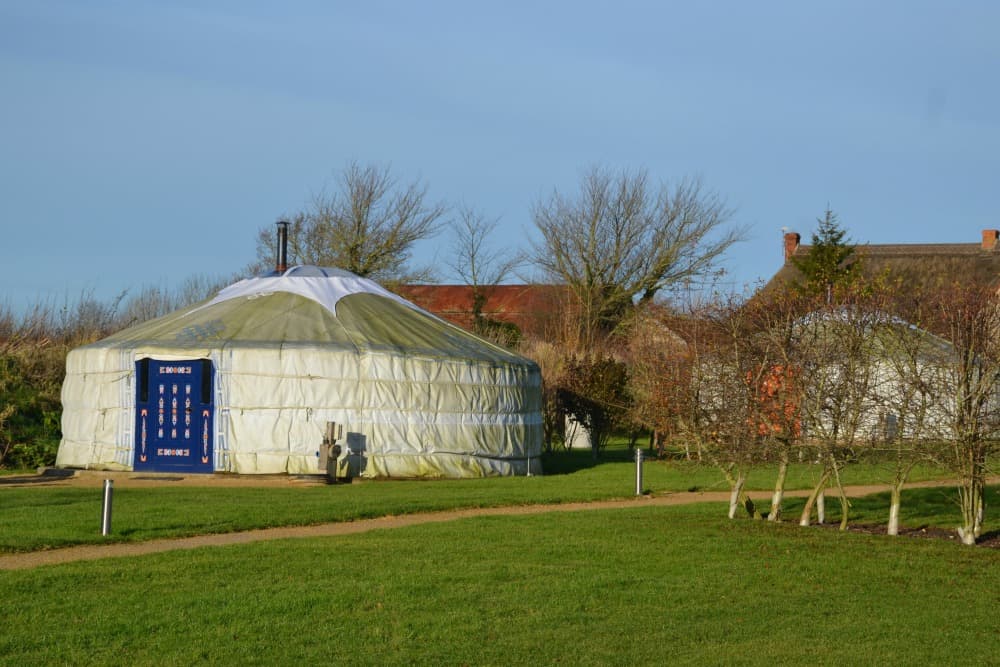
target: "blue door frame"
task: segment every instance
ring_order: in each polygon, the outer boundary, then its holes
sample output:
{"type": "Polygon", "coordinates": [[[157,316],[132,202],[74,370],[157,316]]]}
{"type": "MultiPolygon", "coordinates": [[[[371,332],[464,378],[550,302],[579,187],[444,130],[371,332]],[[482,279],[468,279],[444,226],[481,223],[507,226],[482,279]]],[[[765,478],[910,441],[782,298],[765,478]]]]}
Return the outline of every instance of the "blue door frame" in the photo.
{"type": "Polygon", "coordinates": [[[136,415],[134,471],[211,473],[214,469],[213,442],[213,418],[214,414],[213,367],[210,359],[197,359],[177,361],[164,361],[146,358],[136,361],[136,415]]]}

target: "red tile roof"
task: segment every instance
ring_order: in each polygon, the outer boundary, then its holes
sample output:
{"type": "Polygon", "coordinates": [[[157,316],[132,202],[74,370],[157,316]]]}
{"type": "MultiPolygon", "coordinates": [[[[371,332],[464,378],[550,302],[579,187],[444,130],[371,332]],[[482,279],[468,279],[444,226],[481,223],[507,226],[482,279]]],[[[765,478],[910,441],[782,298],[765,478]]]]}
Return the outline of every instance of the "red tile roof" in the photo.
{"type": "MultiPolygon", "coordinates": [[[[557,285],[491,285],[479,287],[486,300],[481,313],[489,319],[515,324],[524,334],[541,336],[562,310],[568,293],[565,287],[557,285]]],[[[471,330],[473,319],[473,287],[466,285],[424,285],[399,285],[395,290],[399,295],[440,317],[471,330]]]]}

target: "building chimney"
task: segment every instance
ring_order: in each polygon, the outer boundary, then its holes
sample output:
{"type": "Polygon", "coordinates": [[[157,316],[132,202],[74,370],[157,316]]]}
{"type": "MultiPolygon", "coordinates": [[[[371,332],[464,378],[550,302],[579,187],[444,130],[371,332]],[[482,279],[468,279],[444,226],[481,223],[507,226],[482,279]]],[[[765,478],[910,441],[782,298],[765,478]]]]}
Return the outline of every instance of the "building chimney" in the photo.
{"type": "Polygon", "coordinates": [[[283,274],[287,269],[287,250],[288,228],[289,223],[286,221],[277,221],[277,240],[276,273],[283,274]]]}
{"type": "Polygon", "coordinates": [[[982,249],[985,251],[993,251],[997,249],[998,238],[1000,238],[1000,230],[991,229],[982,230],[982,249]]]}
{"type": "Polygon", "coordinates": [[[787,263],[798,247],[801,239],[800,234],[795,232],[786,232],[784,235],[784,258],[786,263],[787,263]]]}

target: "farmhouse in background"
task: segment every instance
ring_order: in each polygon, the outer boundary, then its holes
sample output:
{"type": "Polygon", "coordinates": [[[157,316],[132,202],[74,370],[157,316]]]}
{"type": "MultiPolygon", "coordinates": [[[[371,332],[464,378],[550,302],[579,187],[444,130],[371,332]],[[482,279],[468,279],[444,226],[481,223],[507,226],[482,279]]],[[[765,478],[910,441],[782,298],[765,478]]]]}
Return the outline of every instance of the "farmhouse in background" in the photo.
{"type": "MultiPolygon", "coordinates": [[[[947,373],[954,365],[955,351],[950,340],[918,328],[892,311],[892,300],[884,306],[886,312],[871,314],[868,323],[873,363],[864,370],[869,376],[863,414],[858,415],[856,436],[863,439],[924,438],[946,438],[950,415],[946,398],[954,381],[947,373]],[[928,406],[921,420],[919,433],[904,425],[900,432],[897,425],[903,423],[898,406],[905,398],[910,401],[923,400],[928,406]],[[912,379],[908,390],[904,390],[904,379],[900,377],[900,365],[892,363],[902,348],[918,351],[909,373],[921,376],[920,390],[913,390],[912,379]]],[[[1000,230],[982,230],[980,243],[855,245],[853,257],[865,277],[883,279],[904,297],[918,293],[922,289],[946,288],[952,285],[983,287],[996,290],[1000,285],[1000,230]]],[[[800,235],[790,231],[784,235],[784,264],[760,294],[765,295],[801,280],[801,273],[792,260],[806,256],[811,246],[800,245],[800,235]]],[[[845,326],[849,316],[848,311],[834,309],[828,312],[811,314],[801,318],[800,327],[811,327],[814,335],[835,337],[837,328],[845,326]]],[[[834,430],[835,425],[813,417],[812,430],[834,430]]],[[[813,375],[837,375],[835,363],[830,366],[811,369],[813,375]]],[[[814,397],[817,405],[824,403],[824,396],[814,397]]],[[[834,377],[831,384],[842,380],[834,377]]]]}
{"type": "MultiPolygon", "coordinates": [[[[990,285],[1000,283],[1000,230],[982,230],[980,243],[894,244],[859,244],[855,246],[855,257],[861,262],[860,266],[864,275],[872,277],[885,275],[909,288],[952,283],[990,285]]],[[[787,231],[784,235],[784,264],[768,284],[765,290],[781,284],[790,284],[802,276],[791,260],[795,257],[803,257],[809,252],[810,246],[801,244],[801,234],[787,231]]]]}

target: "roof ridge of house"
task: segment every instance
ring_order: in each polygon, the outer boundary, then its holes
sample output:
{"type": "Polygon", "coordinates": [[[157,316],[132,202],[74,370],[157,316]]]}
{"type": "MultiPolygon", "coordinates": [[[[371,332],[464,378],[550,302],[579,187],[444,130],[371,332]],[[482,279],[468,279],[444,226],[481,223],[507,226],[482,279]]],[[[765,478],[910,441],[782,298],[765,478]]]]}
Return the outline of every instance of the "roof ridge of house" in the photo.
{"type": "MultiPolygon", "coordinates": [[[[993,251],[983,249],[980,243],[899,243],[895,244],[855,244],[854,248],[863,254],[885,253],[904,254],[923,254],[933,252],[946,252],[968,254],[992,253],[993,251]]],[[[811,245],[802,244],[796,247],[795,255],[803,254],[810,249],[811,245]]]]}

